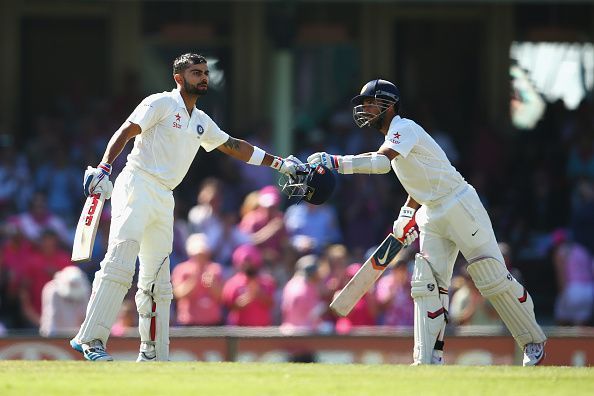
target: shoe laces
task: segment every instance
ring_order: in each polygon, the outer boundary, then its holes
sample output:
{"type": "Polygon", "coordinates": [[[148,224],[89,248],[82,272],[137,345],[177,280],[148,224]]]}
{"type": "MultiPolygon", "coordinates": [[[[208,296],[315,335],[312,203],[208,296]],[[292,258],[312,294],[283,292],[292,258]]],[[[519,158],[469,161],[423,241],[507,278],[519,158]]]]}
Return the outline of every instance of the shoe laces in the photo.
{"type": "Polygon", "coordinates": [[[90,342],[89,343],[89,349],[93,349],[96,351],[105,351],[105,349],[101,340],[94,340],[90,342]]]}
{"type": "Polygon", "coordinates": [[[542,345],[537,343],[531,343],[526,345],[525,352],[527,354],[535,354],[541,351],[542,345]]]}

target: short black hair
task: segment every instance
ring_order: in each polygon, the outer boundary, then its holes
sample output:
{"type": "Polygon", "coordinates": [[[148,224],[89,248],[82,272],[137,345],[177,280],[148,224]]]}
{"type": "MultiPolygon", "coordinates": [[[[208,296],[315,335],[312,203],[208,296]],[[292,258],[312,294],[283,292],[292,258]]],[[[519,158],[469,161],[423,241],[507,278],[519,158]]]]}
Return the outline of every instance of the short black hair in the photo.
{"type": "Polygon", "coordinates": [[[173,74],[181,73],[191,66],[197,64],[206,64],[207,62],[206,58],[201,55],[193,53],[187,53],[182,55],[181,55],[174,60],[173,65],[173,74]]]}

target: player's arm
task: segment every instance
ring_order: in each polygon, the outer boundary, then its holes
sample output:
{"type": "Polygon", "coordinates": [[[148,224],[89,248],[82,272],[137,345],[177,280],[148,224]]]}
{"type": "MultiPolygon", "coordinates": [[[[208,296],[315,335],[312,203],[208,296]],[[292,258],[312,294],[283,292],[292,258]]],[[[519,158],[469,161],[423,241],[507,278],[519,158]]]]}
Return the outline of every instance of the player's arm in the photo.
{"type": "Polygon", "coordinates": [[[109,141],[105,152],[101,161],[108,164],[112,164],[122,151],[129,140],[138,135],[142,132],[141,127],[137,124],[127,121],[116,131],[109,141]]]}
{"type": "Polygon", "coordinates": [[[241,139],[234,138],[230,136],[227,141],[218,147],[218,150],[232,157],[252,165],[261,166],[268,166],[284,174],[288,174],[295,176],[298,167],[302,165],[301,161],[292,156],[285,158],[278,157],[265,152],[265,151],[241,139]]]}
{"type": "Polygon", "coordinates": [[[96,168],[88,167],[84,175],[83,186],[84,192],[87,197],[97,192],[102,193],[106,199],[110,198],[113,189],[113,185],[109,179],[112,169],[111,165],[116,158],[121,153],[127,142],[135,136],[141,133],[142,129],[139,125],[131,122],[126,122],[116,131],[109,141],[101,162],[96,168]]]}
{"type": "Polygon", "coordinates": [[[391,168],[391,161],[399,154],[395,151],[386,147],[382,147],[376,152],[365,153],[356,155],[333,155],[323,152],[314,153],[308,157],[307,162],[311,164],[316,164],[320,163],[328,168],[337,170],[340,174],[384,174],[390,172],[391,168]]]}

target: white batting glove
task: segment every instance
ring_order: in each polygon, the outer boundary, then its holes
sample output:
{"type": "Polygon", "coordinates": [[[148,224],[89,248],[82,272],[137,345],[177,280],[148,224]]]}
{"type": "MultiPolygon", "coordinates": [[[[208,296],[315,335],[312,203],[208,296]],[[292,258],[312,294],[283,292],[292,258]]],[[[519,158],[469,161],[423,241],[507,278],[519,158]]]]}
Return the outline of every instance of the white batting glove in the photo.
{"type": "Polygon", "coordinates": [[[84,193],[87,197],[95,193],[101,193],[107,200],[111,197],[113,186],[112,182],[108,179],[111,172],[111,165],[103,162],[96,168],[94,168],[89,166],[85,172],[83,182],[84,193]]]}
{"type": "Polygon", "coordinates": [[[308,157],[307,160],[308,163],[314,166],[320,164],[332,170],[339,170],[343,158],[339,155],[332,155],[325,152],[316,152],[308,157]]]}
{"type": "Polygon", "coordinates": [[[417,227],[414,215],[415,215],[415,209],[405,206],[403,206],[400,211],[399,217],[394,221],[393,226],[393,234],[404,246],[408,246],[414,242],[418,236],[418,227],[417,227]]]}
{"type": "Polygon", "coordinates": [[[277,170],[277,171],[294,179],[296,178],[298,172],[302,172],[306,170],[306,165],[296,157],[291,155],[283,159],[284,158],[279,157],[275,157],[270,167],[277,170]]]}

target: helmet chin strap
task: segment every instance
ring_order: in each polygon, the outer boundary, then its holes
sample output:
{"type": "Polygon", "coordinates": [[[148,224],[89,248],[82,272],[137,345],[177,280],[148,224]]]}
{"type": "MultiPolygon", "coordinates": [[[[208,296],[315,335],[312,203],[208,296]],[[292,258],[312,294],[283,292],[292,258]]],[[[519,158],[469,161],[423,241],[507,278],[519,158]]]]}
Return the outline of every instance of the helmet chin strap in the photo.
{"type": "Polygon", "coordinates": [[[376,129],[380,129],[382,126],[384,122],[386,113],[389,108],[389,106],[382,111],[374,117],[373,118],[369,120],[367,124],[371,127],[376,129]]]}

